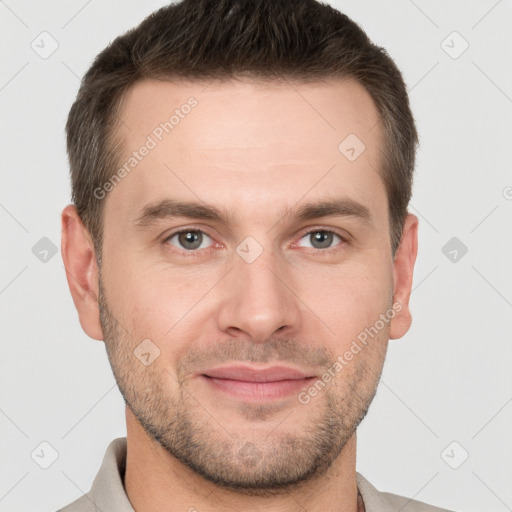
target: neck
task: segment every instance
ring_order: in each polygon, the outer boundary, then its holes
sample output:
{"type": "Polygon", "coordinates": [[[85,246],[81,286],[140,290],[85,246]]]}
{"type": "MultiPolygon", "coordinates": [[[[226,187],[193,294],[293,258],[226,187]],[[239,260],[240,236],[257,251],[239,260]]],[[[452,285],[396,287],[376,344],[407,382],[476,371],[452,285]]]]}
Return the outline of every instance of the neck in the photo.
{"type": "Polygon", "coordinates": [[[351,437],[331,466],[321,475],[304,482],[287,492],[268,494],[264,496],[251,496],[218,486],[205,479],[171,455],[157,442],[149,436],[127,407],[126,413],[127,425],[127,456],[124,483],[128,497],[134,509],[138,512],[149,512],[155,510],[162,512],[188,511],[193,512],[230,512],[239,510],[293,512],[307,510],[311,512],[334,510],[341,512],[357,512],[356,457],[356,433],[351,437]]]}

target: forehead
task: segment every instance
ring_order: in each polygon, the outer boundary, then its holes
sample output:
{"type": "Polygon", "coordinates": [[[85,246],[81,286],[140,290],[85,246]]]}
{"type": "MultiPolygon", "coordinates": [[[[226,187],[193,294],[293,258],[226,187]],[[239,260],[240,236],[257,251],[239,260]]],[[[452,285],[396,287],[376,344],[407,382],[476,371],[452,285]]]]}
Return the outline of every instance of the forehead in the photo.
{"type": "MultiPolygon", "coordinates": [[[[194,127],[193,138],[188,137],[187,142],[204,147],[216,148],[230,143],[246,146],[259,138],[272,136],[277,143],[281,140],[291,141],[287,134],[280,131],[283,127],[300,131],[306,136],[323,132],[329,144],[333,135],[335,140],[344,135],[344,131],[351,130],[362,139],[368,139],[371,130],[379,118],[376,107],[369,93],[355,79],[328,79],[316,82],[300,83],[289,80],[235,80],[189,81],[185,80],[163,81],[148,79],[138,82],[127,91],[122,102],[120,117],[122,121],[121,131],[129,144],[133,135],[139,135],[135,131],[151,134],[157,126],[170,120],[174,113],[178,118],[173,120],[173,138],[191,135],[186,129],[174,130],[189,113],[187,103],[196,102],[197,106],[192,108],[194,127]],[[220,128],[229,128],[229,132],[220,128]]],[[[310,139],[312,144],[322,144],[321,140],[310,139]]]]}
{"type": "Polygon", "coordinates": [[[307,192],[310,197],[337,189],[360,200],[365,196],[385,194],[378,170],[381,164],[382,137],[377,108],[368,92],[354,80],[331,79],[312,83],[301,83],[283,80],[268,82],[246,80],[240,81],[168,81],[144,80],[134,85],[126,94],[121,105],[119,134],[124,143],[124,152],[118,168],[124,167],[123,179],[110,193],[108,203],[117,202],[132,218],[146,203],[171,196],[192,199],[206,199],[210,202],[247,208],[251,201],[258,202],[260,207],[298,198],[307,192]]]}

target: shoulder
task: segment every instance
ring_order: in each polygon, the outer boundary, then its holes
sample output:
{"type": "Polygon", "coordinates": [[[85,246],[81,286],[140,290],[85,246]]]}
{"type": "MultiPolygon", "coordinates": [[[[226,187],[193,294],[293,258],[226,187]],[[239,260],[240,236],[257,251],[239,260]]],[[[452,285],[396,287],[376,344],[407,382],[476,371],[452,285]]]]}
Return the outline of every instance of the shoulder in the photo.
{"type": "Polygon", "coordinates": [[[402,496],[386,492],[381,492],[382,497],[390,507],[390,511],[417,512],[454,512],[446,509],[435,506],[402,496]]]}
{"type": "Polygon", "coordinates": [[[449,510],[431,505],[409,498],[387,492],[382,492],[377,489],[360,473],[356,473],[357,479],[357,486],[363,498],[367,512],[454,512],[449,510]]]}
{"type": "Polygon", "coordinates": [[[58,510],[57,512],[98,512],[96,506],[86,493],[81,497],[73,502],[58,510]]]}
{"type": "Polygon", "coordinates": [[[123,483],[123,479],[126,461],[126,453],[127,449],[126,438],[117,438],[110,443],[106,450],[103,461],[89,491],[71,503],[60,509],[56,512],[105,512],[109,511],[126,512],[133,512],[133,509],[126,494],[123,483]]]}

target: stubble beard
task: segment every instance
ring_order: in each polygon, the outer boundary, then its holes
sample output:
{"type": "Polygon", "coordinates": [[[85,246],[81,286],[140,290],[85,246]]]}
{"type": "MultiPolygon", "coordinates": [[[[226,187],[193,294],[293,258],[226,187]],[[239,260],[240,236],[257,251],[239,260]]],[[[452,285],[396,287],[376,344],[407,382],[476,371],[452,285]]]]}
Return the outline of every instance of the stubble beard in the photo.
{"type": "MultiPolygon", "coordinates": [[[[364,357],[354,358],[355,370],[349,374],[350,381],[344,380],[343,370],[334,382],[329,383],[310,404],[304,405],[298,402],[277,427],[269,427],[267,435],[253,436],[248,428],[241,432],[215,421],[215,413],[190,391],[186,377],[178,371],[175,377],[166,369],[154,364],[145,367],[135,356],[133,351],[137,344],[119,324],[108,309],[100,278],[99,295],[100,318],[107,354],[118,386],[127,406],[150,437],[160,444],[168,453],[208,481],[218,486],[251,496],[271,496],[297,489],[328,471],[365,416],[375,395],[382,368],[372,369],[364,357]],[[172,385],[172,378],[179,383],[179,396],[171,396],[168,385],[172,385]],[[304,425],[300,430],[286,431],[298,421],[304,425]]],[[[245,421],[261,422],[273,413],[272,404],[245,404],[239,409],[245,421]]]]}

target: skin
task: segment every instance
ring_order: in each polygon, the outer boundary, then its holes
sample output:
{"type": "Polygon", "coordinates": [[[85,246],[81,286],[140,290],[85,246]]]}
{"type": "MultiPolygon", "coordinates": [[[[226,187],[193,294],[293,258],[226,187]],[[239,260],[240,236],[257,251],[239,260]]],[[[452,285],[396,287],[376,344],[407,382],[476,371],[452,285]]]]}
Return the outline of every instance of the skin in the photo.
{"type": "Polygon", "coordinates": [[[411,325],[409,301],[417,249],[418,218],[409,213],[395,258],[391,255],[387,195],[379,172],[383,139],[377,110],[368,92],[353,80],[329,80],[305,84],[245,80],[233,82],[169,82],[144,80],[130,89],[123,101],[119,134],[124,139],[127,159],[173,111],[193,96],[199,104],[104,198],[104,239],[100,272],[90,235],[70,204],[62,212],[62,253],[72,296],[84,331],[93,339],[104,340],[116,379],[127,403],[126,412],[128,450],[124,486],[136,511],[220,510],[289,511],[357,511],[356,462],[356,429],[373,399],[385,358],[388,340],[402,337],[411,325]],[[243,363],[262,366],[285,364],[320,378],[361,332],[373,325],[395,303],[401,310],[306,404],[299,402],[296,392],[277,400],[250,402],[229,396],[209,386],[198,374],[221,363],[243,363]],[[150,225],[135,228],[135,220],[146,205],[165,198],[210,203],[232,215],[229,223],[184,217],[162,218],[150,225]],[[306,203],[341,197],[359,202],[371,212],[371,223],[356,216],[328,216],[302,222],[282,214],[306,203]],[[347,134],[356,134],[366,147],[357,160],[349,161],[337,148],[347,134]],[[237,254],[236,248],[249,235],[263,248],[261,254],[250,264],[237,254]],[[146,367],[132,352],[147,338],[160,350],[159,357],[146,367]],[[171,234],[184,227],[205,232],[201,245],[191,257],[190,243],[171,234]],[[326,247],[318,249],[310,229],[336,233],[326,247]]]}

